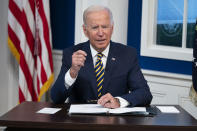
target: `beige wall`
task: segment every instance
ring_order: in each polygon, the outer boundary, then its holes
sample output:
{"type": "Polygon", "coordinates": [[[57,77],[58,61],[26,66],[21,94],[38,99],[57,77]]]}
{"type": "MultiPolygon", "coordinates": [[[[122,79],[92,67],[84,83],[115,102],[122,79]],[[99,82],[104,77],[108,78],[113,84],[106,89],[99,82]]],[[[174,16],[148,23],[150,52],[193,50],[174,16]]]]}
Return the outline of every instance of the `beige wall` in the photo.
{"type": "Polygon", "coordinates": [[[85,9],[91,5],[103,5],[108,7],[112,11],[114,22],[114,30],[112,36],[112,40],[118,42],[125,44],[127,44],[127,36],[128,10],[128,0],[78,0],[76,1],[75,22],[75,44],[82,42],[87,40],[87,39],[84,34],[82,29],[83,19],[82,13],[85,9]]]}
{"type": "Polygon", "coordinates": [[[11,55],[9,48],[8,50],[7,41],[7,20],[8,4],[8,0],[1,0],[0,9],[0,115],[1,115],[6,112],[10,109],[17,104],[17,97],[18,99],[17,90],[17,85],[18,73],[17,75],[18,70],[15,58],[11,55]]]}

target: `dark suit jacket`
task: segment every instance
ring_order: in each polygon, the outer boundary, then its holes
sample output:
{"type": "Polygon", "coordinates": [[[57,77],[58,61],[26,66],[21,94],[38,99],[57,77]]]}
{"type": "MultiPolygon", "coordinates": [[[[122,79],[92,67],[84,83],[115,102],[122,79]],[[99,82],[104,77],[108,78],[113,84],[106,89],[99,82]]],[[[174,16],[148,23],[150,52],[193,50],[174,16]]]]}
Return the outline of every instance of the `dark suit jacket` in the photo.
{"type": "MultiPolygon", "coordinates": [[[[138,62],[136,50],[134,48],[110,41],[110,47],[106,65],[104,76],[104,81],[102,91],[102,95],[110,92],[113,97],[119,96],[123,98],[129,102],[133,106],[147,105],[151,103],[152,97],[149,88],[145,79],[142,73],[138,62]]],[[[87,102],[87,100],[93,100],[97,99],[97,92],[96,79],[92,57],[90,49],[90,44],[88,40],[87,42],[81,43],[70,48],[65,49],[63,52],[62,66],[58,77],[56,81],[51,90],[51,96],[52,100],[56,103],[64,103],[68,96],[71,103],[78,102],[87,102]],[[86,51],[87,55],[84,67],[81,68],[78,74],[78,76],[74,84],[67,90],[65,86],[65,73],[70,69],[72,62],[72,53],[78,50],[86,51]]]]}

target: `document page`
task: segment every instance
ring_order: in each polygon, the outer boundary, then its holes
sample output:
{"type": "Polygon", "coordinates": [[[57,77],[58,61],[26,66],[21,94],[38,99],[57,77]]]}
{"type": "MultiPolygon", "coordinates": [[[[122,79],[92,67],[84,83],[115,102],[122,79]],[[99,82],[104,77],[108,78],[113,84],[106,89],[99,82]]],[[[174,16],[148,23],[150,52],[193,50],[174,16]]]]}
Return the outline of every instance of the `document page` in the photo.
{"type": "Polygon", "coordinates": [[[60,108],[42,108],[41,110],[37,111],[37,113],[48,114],[54,114],[60,110],[62,109],[60,108]]]}
{"type": "Polygon", "coordinates": [[[86,113],[90,114],[93,113],[91,114],[98,113],[106,113],[108,110],[108,108],[105,108],[98,104],[72,104],[70,107],[69,112],[70,114],[75,113],[81,113],[88,114],[86,113]]]}
{"type": "Polygon", "coordinates": [[[131,108],[127,107],[123,108],[119,108],[113,109],[105,108],[102,106],[98,104],[72,104],[70,107],[69,112],[70,114],[74,113],[87,114],[92,114],[107,113],[118,114],[132,112],[146,112],[146,108],[144,107],[133,107],[131,108]]]}
{"type": "Polygon", "coordinates": [[[172,106],[155,106],[163,113],[180,113],[180,112],[176,107],[172,106]]]}
{"type": "Polygon", "coordinates": [[[146,112],[146,108],[144,107],[131,107],[133,108],[129,107],[131,108],[127,107],[123,107],[125,108],[121,108],[111,109],[110,108],[109,113],[118,114],[124,113],[135,112],[146,112]]]}

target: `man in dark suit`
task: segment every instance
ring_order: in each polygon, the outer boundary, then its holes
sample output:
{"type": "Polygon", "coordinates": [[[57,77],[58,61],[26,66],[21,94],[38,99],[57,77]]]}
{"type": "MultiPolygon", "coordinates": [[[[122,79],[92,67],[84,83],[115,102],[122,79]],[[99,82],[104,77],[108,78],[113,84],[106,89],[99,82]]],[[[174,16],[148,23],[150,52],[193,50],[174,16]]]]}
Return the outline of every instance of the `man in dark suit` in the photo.
{"type": "Polygon", "coordinates": [[[73,103],[77,102],[78,103],[80,102],[85,103],[92,100],[98,100],[98,104],[100,104],[108,108],[115,108],[129,106],[138,106],[147,105],[151,103],[152,97],[150,90],[144,77],[139,66],[136,51],[134,48],[126,46],[122,44],[116,43],[111,41],[111,36],[113,32],[113,28],[114,24],[112,15],[111,11],[107,8],[102,6],[91,6],[85,10],[83,16],[84,23],[83,25],[83,29],[86,36],[89,40],[85,42],[66,49],[63,52],[62,66],[58,77],[54,85],[51,90],[51,96],[52,100],[56,103],[64,103],[67,98],[69,98],[69,102],[73,103]]]}

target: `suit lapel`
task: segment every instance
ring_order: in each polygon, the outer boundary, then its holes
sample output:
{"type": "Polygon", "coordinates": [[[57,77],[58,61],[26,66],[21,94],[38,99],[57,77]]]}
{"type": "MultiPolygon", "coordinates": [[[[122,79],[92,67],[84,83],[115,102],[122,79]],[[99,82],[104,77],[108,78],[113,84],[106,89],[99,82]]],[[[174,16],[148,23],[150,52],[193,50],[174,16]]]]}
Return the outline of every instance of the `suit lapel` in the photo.
{"type": "Polygon", "coordinates": [[[110,77],[112,72],[114,69],[116,63],[116,59],[115,50],[114,44],[111,40],[110,45],[110,47],[108,56],[106,65],[105,70],[104,79],[103,88],[103,92],[102,90],[103,95],[107,93],[108,93],[108,87],[109,89],[108,85],[110,81],[110,77]]]}
{"type": "MultiPolygon", "coordinates": [[[[98,95],[97,87],[96,76],[94,69],[93,61],[92,56],[90,49],[90,46],[88,41],[87,45],[86,43],[84,47],[82,50],[84,50],[87,54],[87,55],[84,67],[83,67],[80,69],[84,71],[83,72],[90,81],[91,86],[95,96],[96,99],[98,95]]],[[[104,80],[102,92],[103,95],[107,93],[108,93],[108,87],[109,89],[108,85],[110,81],[110,77],[112,72],[113,72],[116,62],[115,47],[113,46],[115,46],[113,42],[111,40],[110,45],[110,47],[108,56],[106,65],[105,70],[104,76],[104,80]]]]}
{"type": "Polygon", "coordinates": [[[95,97],[96,99],[98,95],[97,91],[96,80],[96,78],[94,68],[92,56],[90,49],[89,41],[86,45],[85,43],[84,50],[87,54],[87,55],[84,67],[83,66],[83,70],[86,75],[86,76],[90,81],[91,86],[93,90],[95,97]]]}

